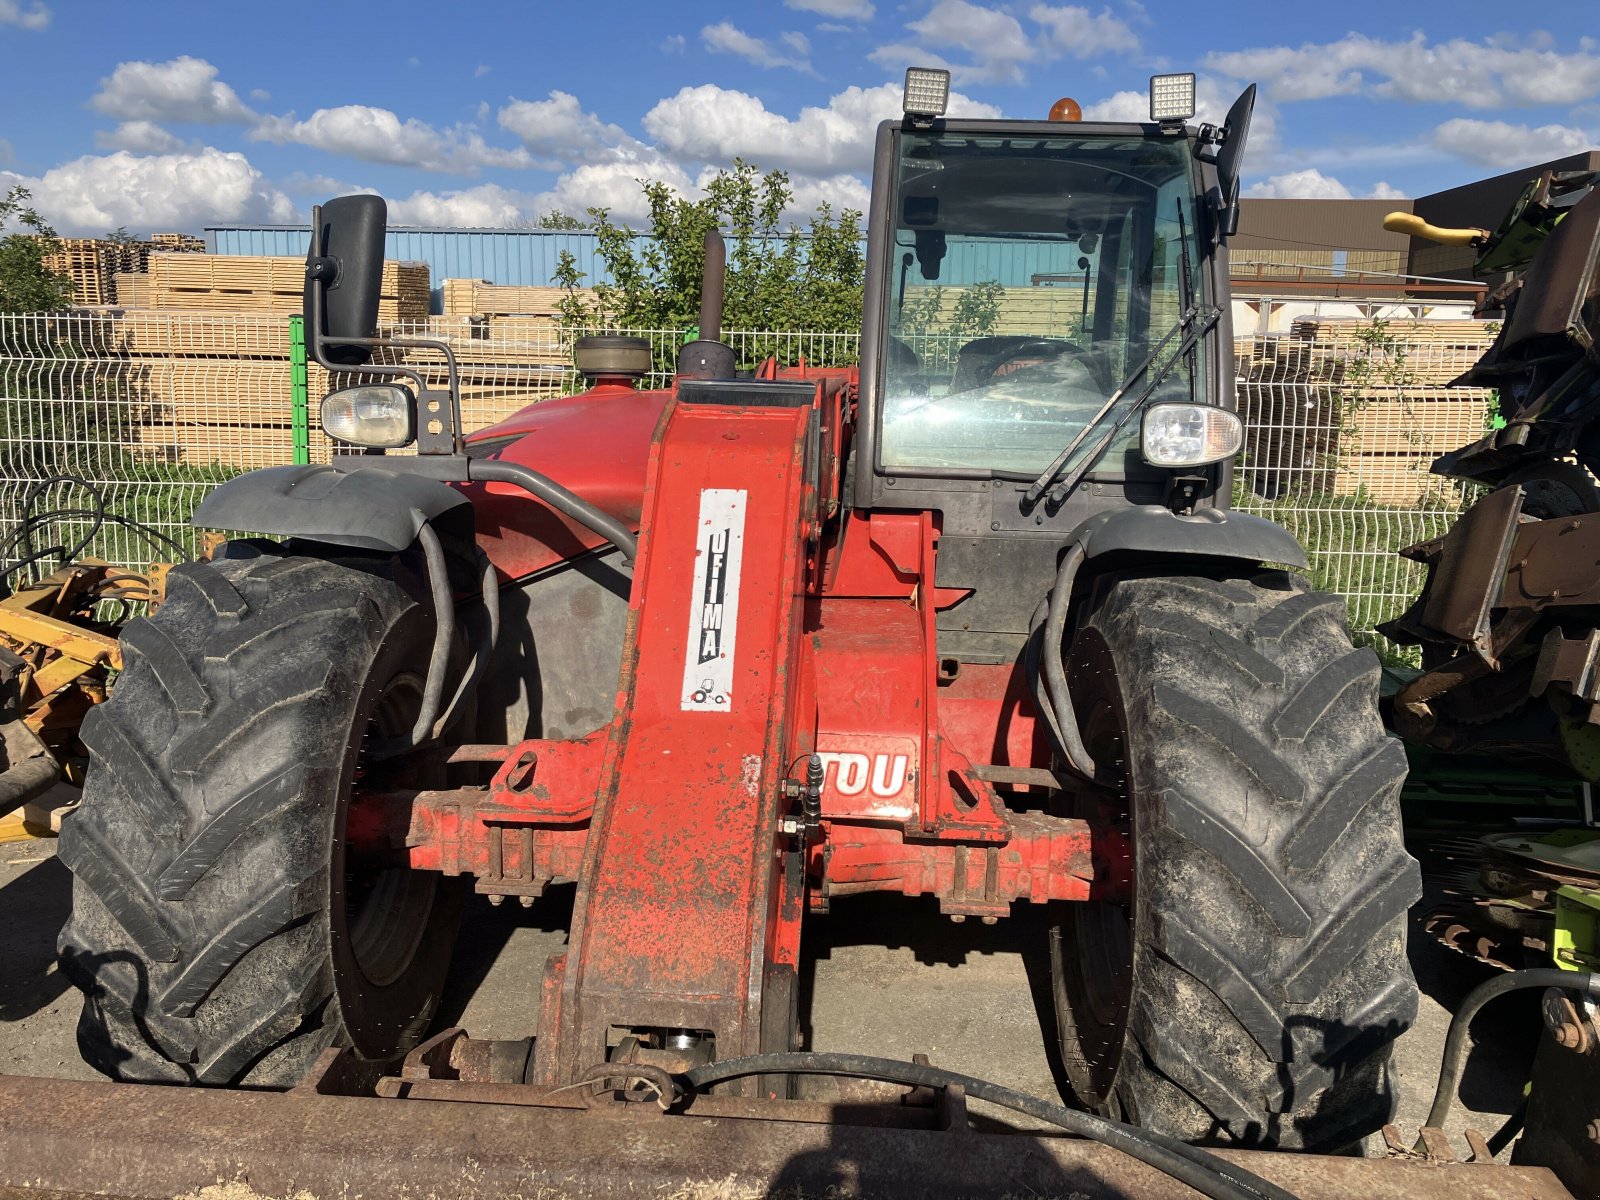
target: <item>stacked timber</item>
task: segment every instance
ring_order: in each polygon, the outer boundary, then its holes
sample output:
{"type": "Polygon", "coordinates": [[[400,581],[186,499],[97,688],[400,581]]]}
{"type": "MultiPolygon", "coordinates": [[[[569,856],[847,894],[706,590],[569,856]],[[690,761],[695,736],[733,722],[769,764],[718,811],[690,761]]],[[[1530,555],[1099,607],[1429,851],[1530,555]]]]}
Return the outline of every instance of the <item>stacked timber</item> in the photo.
{"type": "Polygon", "coordinates": [[[1247,425],[1249,450],[1243,468],[1252,491],[1271,499],[1309,495],[1363,496],[1378,504],[1402,508],[1458,504],[1459,486],[1428,471],[1437,456],[1481,438],[1487,432],[1492,394],[1486,389],[1449,387],[1492,343],[1497,327],[1478,321],[1411,321],[1307,320],[1294,323],[1290,336],[1240,339],[1236,347],[1239,410],[1247,425]]]}
{"type": "MultiPolygon", "coordinates": [[[[300,311],[305,280],[305,259],[298,257],[200,255],[184,253],[157,253],[148,257],[152,304],[154,308],[198,312],[247,312],[292,314],[300,311]]],[[[386,261],[383,268],[378,320],[383,324],[427,320],[429,304],[429,282],[427,264],[386,261]]]]}

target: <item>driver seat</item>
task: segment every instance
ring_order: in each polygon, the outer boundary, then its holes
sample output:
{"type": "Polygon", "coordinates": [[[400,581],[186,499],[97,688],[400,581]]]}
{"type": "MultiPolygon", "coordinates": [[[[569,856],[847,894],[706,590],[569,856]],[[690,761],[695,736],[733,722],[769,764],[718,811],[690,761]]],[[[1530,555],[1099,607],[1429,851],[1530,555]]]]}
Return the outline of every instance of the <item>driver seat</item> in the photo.
{"type": "Polygon", "coordinates": [[[1072,344],[1064,340],[1056,341],[1036,335],[1005,335],[978,338],[963,345],[958,353],[950,387],[952,393],[969,390],[991,381],[995,371],[1023,345],[1036,344],[1036,352],[1030,352],[1029,357],[1052,360],[1075,349],[1072,344]]]}

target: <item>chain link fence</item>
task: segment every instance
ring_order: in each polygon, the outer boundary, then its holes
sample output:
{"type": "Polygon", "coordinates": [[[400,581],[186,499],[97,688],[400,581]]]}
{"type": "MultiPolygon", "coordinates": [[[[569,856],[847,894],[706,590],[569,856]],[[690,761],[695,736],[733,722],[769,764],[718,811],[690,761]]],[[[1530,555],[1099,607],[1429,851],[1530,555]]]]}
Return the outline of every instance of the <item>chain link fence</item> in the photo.
{"type": "MultiPolygon", "coordinates": [[[[197,545],[187,517],[210,488],[243,470],[297,461],[326,462],[335,449],[317,425],[316,410],[328,378],[315,363],[306,369],[297,427],[296,372],[289,321],[280,316],[189,314],[130,310],[0,317],[0,539],[0,557],[8,564],[53,550],[137,568],[197,545]]],[[[1492,419],[1492,394],[1443,386],[1473,363],[1494,333],[1485,322],[1439,322],[1447,331],[1414,328],[1393,335],[1373,322],[1299,326],[1289,335],[1244,338],[1235,343],[1239,404],[1248,439],[1235,476],[1234,504],[1287,525],[1310,551],[1315,582],[1350,599],[1353,627],[1363,633],[1400,612],[1421,587],[1421,570],[1394,553],[1401,547],[1442,533],[1468,499],[1463,486],[1427,473],[1434,456],[1482,436],[1492,419]]],[[[387,329],[390,336],[432,338],[450,345],[459,361],[465,423],[470,430],[493,424],[532,402],[574,390],[581,384],[570,364],[574,333],[545,318],[434,317],[426,324],[387,329]]],[[[723,334],[745,368],[773,354],[784,364],[855,362],[858,339],[852,334],[734,331],[723,334]]],[[[609,330],[648,338],[656,354],[646,386],[667,386],[682,331],[609,330]]],[[[443,387],[445,370],[438,354],[408,349],[390,355],[443,387]]]]}

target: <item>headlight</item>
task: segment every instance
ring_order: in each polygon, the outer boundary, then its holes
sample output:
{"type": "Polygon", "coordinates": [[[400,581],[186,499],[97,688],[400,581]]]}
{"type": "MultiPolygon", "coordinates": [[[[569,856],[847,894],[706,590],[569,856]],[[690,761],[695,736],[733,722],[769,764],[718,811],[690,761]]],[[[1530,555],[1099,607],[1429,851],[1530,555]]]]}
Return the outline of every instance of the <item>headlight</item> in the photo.
{"type": "Polygon", "coordinates": [[[408,445],[415,437],[415,399],[409,388],[396,384],[373,384],[345,388],[328,395],[321,404],[321,422],[324,430],[332,437],[341,441],[370,448],[396,448],[408,445]]]}
{"type": "Polygon", "coordinates": [[[1167,403],[1152,406],[1144,413],[1141,437],[1143,458],[1152,465],[1164,467],[1189,467],[1205,465],[1232,457],[1241,449],[1243,438],[1242,422],[1235,413],[1207,404],[1167,403]]]}

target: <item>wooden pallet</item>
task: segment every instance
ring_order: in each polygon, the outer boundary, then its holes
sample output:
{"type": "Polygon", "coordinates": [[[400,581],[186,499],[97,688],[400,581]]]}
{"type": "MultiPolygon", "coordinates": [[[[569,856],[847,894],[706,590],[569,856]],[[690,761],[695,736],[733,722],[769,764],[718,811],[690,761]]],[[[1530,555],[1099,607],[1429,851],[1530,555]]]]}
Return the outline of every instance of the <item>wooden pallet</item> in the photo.
{"type": "Polygon", "coordinates": [[[150,242],[153,248],[165,253],[204,253],[207,245],[203,239],[190,234],[173,232],[156,232],[151,235],[150,242]]]}

